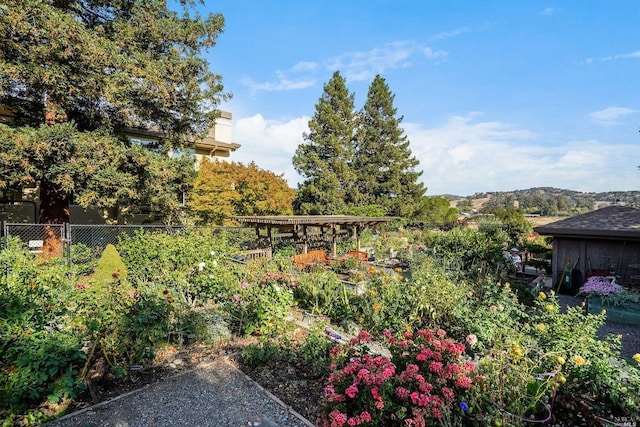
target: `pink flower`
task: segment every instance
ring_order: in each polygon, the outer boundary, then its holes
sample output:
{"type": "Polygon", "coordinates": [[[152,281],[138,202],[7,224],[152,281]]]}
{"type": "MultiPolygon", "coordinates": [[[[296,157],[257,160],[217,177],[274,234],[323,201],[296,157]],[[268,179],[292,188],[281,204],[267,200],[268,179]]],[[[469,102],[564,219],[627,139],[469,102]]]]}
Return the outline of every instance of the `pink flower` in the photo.
{"type": "Polygon", "coordinates": [[[371,422],[372,418],[368,411],[364,411],[360,414],[360,418],[365,422],[371,422]]]}
{"type": "Polygon", "coordinates": [[[382,410],[384,407],[385,406],[383,401],[381,400],[377,400],[375,404],[375,407],[380,410],[382,410]]]}
{"type": "Polygon", "coordinates": [[[431,392],[433,389],[433,385],[427,382],[422,382],[419,386],[419,390],[424,393],[431,393],[431,392]]]}
{"type": "Polygon", "coordinates": [[[347,423],[348,425],[353,427],[360,424],[360,420],[359,417],[352,417],[348,419],[347,423]]]}
{"type": "Polygon", "coordinates": [[[368,377],[370,373],[368,369],[363,368],[358,371],[357,377],[363,380],[367,378],[368,377]]]}
{"type": "Polygon", "coordinates": [[[428,341],[434,338],[435,335],[434,335],[433,331],[429,330],[420,330],[416,333],[420,336],[428,341]]]}
{"type": "Polygon", "coordinates": [[[434,373],[437,374],[438,374],[443,371],[442,370],[443,365],[439,362],[431,362],[429,366],[429,371],[434,373]]]}
{"type": "Polygon", "coordinates": [[[382,377],[385,379],[391,378],[394,375],[395,371],[395,367],[392,365],[384,368],[382,372],[382,377]]]}
{"type": "Polygon", "coordinates": [[[356,385],[352,384],[352,385],[348,387],[345,391],[345,394],[352,399],[355,398],[356,395],[358,391],[358,389],[356,385]]]}
{"type": "Polygon", "coordinates": [[[405,331],[407,332],[404,332],[403,336],[407,339],[412,339],[413,337],[413,333],[409,331],[405,331]]]}
{"type": "Polygon", "coordinates": [[[442,338],[446,335],[446,331],[442,329],[438,329],[436,332],[437,335],[441,338],[442,338]]]}
{"type": "Polygon", "coordinates": [[[330,396],[334,394],[335,394],[335,390],[333,385],[329,385],[324,388],[324,393],[326,397],[330,396]]]}
{"type": "Polygon", "coordinates": [[[403,387],[398,387],[394,390],[396,391],[396,395],[401,399],[406,400],[409,396],[409,390],[403,387]]]}
{"type": "Polygon", "coordinates": [[[442,413],[438,408],[434,407],[432,407],[433,417],[436,419],[441,419],[442,417],[442,413]]]}
{"type": "Polygon", "coordinates": [[[442,394],[447,402],[447,403],[451,403],[456,398],[452,389],[447,387],[442,387],[442,394]]]}
{"type": "Polygon", "coordinates": [[[346,414],[340,412],[339,410],[335,409],[328,415],[337,423],[338,427],[343,425],[347,422],[347,418],[348,418],[346,414]]]}
{"type": "Polygon", "coordinates": [[[445,368],[445,372],[449,375],[447,376],[455,376],[459,374],[460,372],[460,366],[454,363],[450,363],[452,364],[448,364],[445,368]]]}
{"type": "Polygon", "coordinates": [[[372,397],[377,400],[382,400],[382,398],[380,394],[379,395],[379,391],[378,387],[373,387],[371,390],[372,397]]]}
{"type": "Polygon", "coordinates": [[[455,382],[455,386],[459,388],[466,389],[470,389],[471,387],[471,379],[468,377],[462,377],[455,382]]]}
{"type": "Polygon", "coordinates": [[[418,400],[418,406],[427,406],[430,400],[429,396],[425,394],[420,394],[418,400]]]}
{"type": "Polygon", "coordinates": [[[367,331],[363,330],[361,330],[358,335],[358,339],[365,342],[369,342],[371,341],[371,337],[369,333],[367,331]]]}
{"type": "Polygon", "coordinates": [[[383,334],[386,338],[390,338],[392,335],[390,331],[389,330],[385,330],[383,333],[383,334]]]}
{"type": "Polygon", "coordinates": [[[249,285],[247,282],[243,282],[241,285],[242,289],[246,289],[249,285]]]}

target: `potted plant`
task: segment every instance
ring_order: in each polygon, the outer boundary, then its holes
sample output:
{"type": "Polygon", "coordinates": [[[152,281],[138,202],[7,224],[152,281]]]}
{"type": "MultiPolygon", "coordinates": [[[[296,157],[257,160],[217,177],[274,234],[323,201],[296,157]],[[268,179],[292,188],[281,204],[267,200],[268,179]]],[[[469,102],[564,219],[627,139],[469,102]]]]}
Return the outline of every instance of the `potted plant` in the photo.
{"type": "Polygon", "coordinates": [[[603,309],[607,311],[607,318],[615,322],[630,324],[640,324],[640,295],[629,291],[615,282],[615,277],[611,276],[591,276],[587,281],[580,289],[577,295],[583,295],[586,299],[588,312],[593,313],[599,312],[603,309]]]}

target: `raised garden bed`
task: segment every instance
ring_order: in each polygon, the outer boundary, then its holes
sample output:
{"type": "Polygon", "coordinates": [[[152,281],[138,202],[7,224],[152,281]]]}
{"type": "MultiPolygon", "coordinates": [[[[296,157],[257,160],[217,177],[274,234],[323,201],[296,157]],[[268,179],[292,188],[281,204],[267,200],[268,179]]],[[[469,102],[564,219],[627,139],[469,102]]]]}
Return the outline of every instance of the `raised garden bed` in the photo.
{"type": "Polygon", "coordinates": [[[601,297],[597,296],[588,296],[587,301],[588,313],[600,313],[603,309],[606,310],[607,320],[618,323],[637,325],[640,325],[640,304],[633,302],[626,303],[624,306],[614,306],[606,304],[603,304],[601,297]]]}

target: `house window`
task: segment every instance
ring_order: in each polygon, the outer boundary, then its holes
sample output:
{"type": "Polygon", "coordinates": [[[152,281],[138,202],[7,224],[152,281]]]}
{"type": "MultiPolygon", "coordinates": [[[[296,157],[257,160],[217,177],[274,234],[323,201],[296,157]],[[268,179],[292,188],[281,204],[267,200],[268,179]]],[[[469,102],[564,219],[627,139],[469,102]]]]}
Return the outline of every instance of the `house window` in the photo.
{"type": "Polygon", "coordinates": [[[179,157],[186,156],[191,159],[195,160],[196,156],[196,152],[195,148],[174,148],[171,153],[171,157],[174,158],[179,157]]]}

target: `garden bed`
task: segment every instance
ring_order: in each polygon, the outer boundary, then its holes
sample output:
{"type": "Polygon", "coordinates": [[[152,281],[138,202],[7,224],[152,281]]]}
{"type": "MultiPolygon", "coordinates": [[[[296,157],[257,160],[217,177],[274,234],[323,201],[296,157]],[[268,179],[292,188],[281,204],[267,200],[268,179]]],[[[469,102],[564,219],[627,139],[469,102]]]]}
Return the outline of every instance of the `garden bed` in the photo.
{"type": "Polygon", "coordinates": [[[603,309],[606,310],[607,318],[609,321],[619,323],[633,325],[640,325],[640,304],[631,302],[627,303],[623,306],[615,306],[604,304],[603,303],[601,298],[597,296],[590,296],[587,300],[588,308],[588,312],[595,314],[600,313],[603,309]]]}

